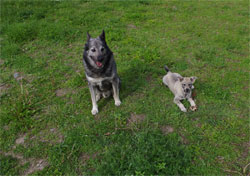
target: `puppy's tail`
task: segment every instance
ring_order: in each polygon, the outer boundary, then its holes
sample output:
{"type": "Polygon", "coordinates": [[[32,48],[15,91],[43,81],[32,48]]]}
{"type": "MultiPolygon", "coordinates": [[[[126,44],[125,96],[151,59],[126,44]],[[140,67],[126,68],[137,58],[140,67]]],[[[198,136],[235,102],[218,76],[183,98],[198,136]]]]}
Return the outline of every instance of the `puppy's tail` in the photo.
{"type": "Polygon", "coordinates": [[[170,71],[168,67],[165,65],[164,67],[167,73],[170,71]]]}

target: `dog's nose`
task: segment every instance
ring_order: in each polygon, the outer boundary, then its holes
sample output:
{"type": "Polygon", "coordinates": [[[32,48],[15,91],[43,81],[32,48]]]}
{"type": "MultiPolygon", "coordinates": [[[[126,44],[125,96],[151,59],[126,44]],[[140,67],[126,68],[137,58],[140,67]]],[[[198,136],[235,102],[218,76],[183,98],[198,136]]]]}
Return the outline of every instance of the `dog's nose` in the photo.
{"type": "Polygon", "coordinates": [[[97,59],[98,61],[102,61],[103,59],[103,57],[102,56],[98,56],[97,59]]]}
{"type": "Polygon", "coordinates": [[[185,89],[185,92],[189,93],[187,92],[191,91],[189,89],[185,89]]]}

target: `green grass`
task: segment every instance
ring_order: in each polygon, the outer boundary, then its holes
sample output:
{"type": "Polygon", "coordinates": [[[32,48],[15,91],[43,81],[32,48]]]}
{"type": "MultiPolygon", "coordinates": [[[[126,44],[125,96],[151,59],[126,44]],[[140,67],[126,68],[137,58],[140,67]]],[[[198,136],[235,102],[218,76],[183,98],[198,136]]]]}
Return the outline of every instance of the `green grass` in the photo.
{"type": "MultiPolygon", "coordinates": [[[[180,2],[146,1],[119,1],[115,2],[101,1],[88,2],[82,1],[75,2],[59,1],[21,1],[1,1],[1,20],[0,101],[0,162],[0,175],[32,174],[37,175],[178,175],[247,175],[249,168],[245,167],[250,161],[249,152],[249,8],[249,1],[180,2]],[[99,35],[103,28],[106,32],[107,42],[115,56],[119,74],[122,80],[121,95],[122,106],[115,107],[113,99],[99,101],[99,115],[91,116],[91,102],[82,62],[82,56],[87,30],[93,36],[99,35]],[[198,111],[182,113],[173,102],[173,95],[161,82],[165,72],[163,67],[166,63],[171,70],[186,76],[198,76],[195,88],[198,111]],[[40,169],[34,167],[43,159],[44,167],[40,169]],[[12,77],[18,72],[18,78],[12,77]],[[166,129],[173,129],[166,133],[166,129]]],[[[188,107],[188,102],[183,103],[188,107]]]]}

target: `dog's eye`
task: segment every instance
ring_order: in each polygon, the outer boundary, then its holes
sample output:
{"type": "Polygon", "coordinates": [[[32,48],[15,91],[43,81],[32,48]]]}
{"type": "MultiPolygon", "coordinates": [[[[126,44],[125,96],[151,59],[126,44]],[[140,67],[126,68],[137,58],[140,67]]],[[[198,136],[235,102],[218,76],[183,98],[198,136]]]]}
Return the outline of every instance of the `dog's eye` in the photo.
{"type": "Polygon", "coordinates": [[[93,49],[90,50],[93,52],[97,51],[93,48],[93,49]]]}
{"type": "Polygon", "coordinates": [[[192,84],[189,84],[189,87],[192,87],[192,84]]]}
{"type": "Polygon", "coordinates": [[[101,49],[101,52],[105,51],[104,50],[103,46],[101,49]]]}
{"type": "Polygon", "coordinates": [[[186,84],[183,84],[183,86],[186,86],[186,84]]]}

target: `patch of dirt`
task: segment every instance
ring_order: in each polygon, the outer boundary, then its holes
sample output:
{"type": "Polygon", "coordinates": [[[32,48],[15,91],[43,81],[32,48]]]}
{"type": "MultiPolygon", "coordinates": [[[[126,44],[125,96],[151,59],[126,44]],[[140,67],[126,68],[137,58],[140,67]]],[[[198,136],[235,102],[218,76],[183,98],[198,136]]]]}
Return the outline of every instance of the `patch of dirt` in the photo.
{"type": "Polygon", "coordinates": [[[1,84],[0,87],[0,95],[7,91],[11,86],[7,84],[1,84]]]}
{"type": "Polygon", "coordinates": [[[146,115],[144,114],[135,114],[133,112],[127,122],[127,126],[131,127],[132,126],[135,124],[138,124],[143,122],[146,117],[146,115]]]}
{"type": "Polygon", "coordinates": [[[31,165],[30,166],[23,174],[24,176],[25,174],[25,176],[35,172],[38,171],[43,170],[47,165],[48,167],[48,162],[46,160],[42,159],[38,159],[30,161],[31,165]]]}
{"type": "Polygon", "coordinates": [[[168,126],[163,126],[162,125],[161,130],[164,135],[170,134],[168,133],[173,133],[174,132],[174,128],[170,126],[166,125],[168,126]]]}
{"type": "Polygon", "coordinates": [[[147,81],[150,82],[152,81],[152,76],[150,75],[149,74],[146,78],[147,81]]]}
{"type": "Polygon", "coordinates": [[[47,129],[43,130],[36,135],[32,137],[31,136],[31,140],[37,140],[41,142],[46,143],[55,144],[62,143],[64,139],[64,136],[60,133],[58,129],[54,128],[50,128],[52,129],[47,129]]]}
{"type": "Polygon", "coordinates": [[[61,96],[65,96],[65,95],[70,93],[73,94],[75,93],[75,91],[71,89],[60,89],[56,90],[55,94],[56,92],[56,96],[61,97],[61,96]]]}
{"type": "Polygon", "coordinates": [[[0,60],[0,65],[3,65],[4,63],[4,62],[1,58],[0,60]]]}
{"type": "Polygon", "coordinates": [[[243,144],[243,145],[245,149],[242,153],[241,157],[244,159],[245,159],[249,156],[250,142],[250,141],[243,144]]]}
{"type": "Polygon", "coordinates": [[[29,162],[30,163],[30,167],[22,174],[20,175],[25,175],[25,176],[37,171],[42,170],[47,166],[48,166],[48,164],[47,160],[43,159],[28,158],[24,158],[23,156],[19,154],[15,154],[14,152],[9,152],[5,153],[0,151],[0,155],[1,154],[5,156],[10,156],[19,160],[17,161],[22,165],[23,165],[29,162]]]}
{"type": "Polygon", "coordinates": [[[80,157],[81,162],[84,164],[86,164],[87,161],[91,159],[95,159],[99,153],[97,152],[93,154],[82,153],[82,155],[80,157]]]}
{"type": "Polygon", "coordinates": [[[9,130],[9,126],[8,125],[4,125],[6,126],[3,126],[4,131],[5,130],[9,130]]]}
{"type": "Polygon", "coordinates": [[[17,138],[15,142],[18,146],[20,144],[24,144],[25,139],[26,135],[25,133],[24,135],[21,135],[18,139],[17,138]]]}
{"type": "Polygon", "coordinates": [[[243,88],[243,90],[249,90],[249,85],[245,85],[243,88]]]}
{"type": "Polygon", "coordinates": [[[15,154],[15,153],[11,151],[12,152],[3,153],[5,152],[0,151],[0,155],[1,154],[5,156],[10,156],[19,160],[21,160],[20,163],[21,165],[22,163],[22,165],[26,163],[26,161],[23,157],[23,156],[19,154],[15,154]]]}
{"type": "Polygon", "coordinates": [[[235,63],[240,63],[242,61],[239,60],[228,58],[227,57],[226,62],[235,63]]]}
{"type": "Polygon", "coordinates": [[[133,24],[129,24],[127,25],[128,29],[137,29],[137,27],[133,24]]]}
{"type": "Polygon", "coordinates": [[[195,125],[196,127],[201,128],[203,126],[201,125],[203,124],[199,123],[195,125]]]}
{"type": "Polygon", "coordinates": [[[186,145],[190,143],[186,137],[182,134],[180,134],[181,138],[181,142],[186,145]]]}

